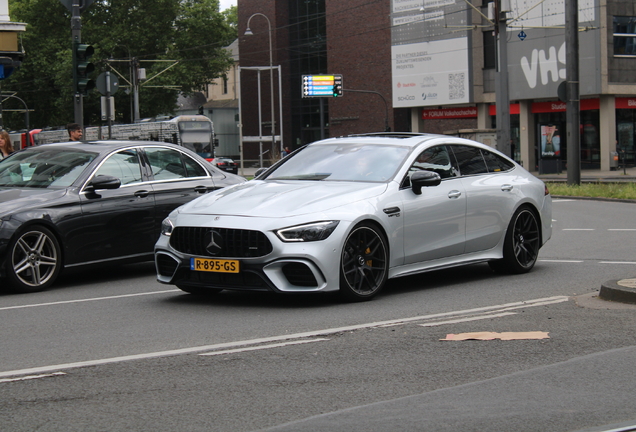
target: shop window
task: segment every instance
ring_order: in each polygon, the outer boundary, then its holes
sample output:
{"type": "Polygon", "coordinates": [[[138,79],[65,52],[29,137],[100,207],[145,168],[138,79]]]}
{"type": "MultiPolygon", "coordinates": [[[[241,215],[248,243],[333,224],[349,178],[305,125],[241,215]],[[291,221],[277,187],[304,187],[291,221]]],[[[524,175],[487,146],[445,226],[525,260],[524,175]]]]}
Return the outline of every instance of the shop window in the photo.
{"type": "Polygon", "coordinates": [[[614,56],[622,57],[636,57],[636,17],[624,16],[614,16],[613,21],[614,56]]]}

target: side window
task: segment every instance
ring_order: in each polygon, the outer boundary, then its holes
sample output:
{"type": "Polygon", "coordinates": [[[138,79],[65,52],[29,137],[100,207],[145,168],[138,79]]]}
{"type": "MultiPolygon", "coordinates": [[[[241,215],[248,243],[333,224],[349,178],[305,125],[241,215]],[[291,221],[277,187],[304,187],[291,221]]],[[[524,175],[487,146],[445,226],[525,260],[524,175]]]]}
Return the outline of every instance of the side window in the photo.
{"type": "Polygon", "coordinates": [[[209,175],[202,166],[190,157],[184,154],[182,155],[186,168],[187,173],[187,177],[204,177],[209,175]]]}
{"type": "Polygon", "coordinates": [[[166,180],[179,179],[187,177],[187,173],[185,165],[183,163],[180,152],[170,149],[158,148],[146,148],[145,151],[148,158],[153,175],[155,180],[166,180]]]}
{"type": "Polygon", "coordinates": [[[426,170],[438,173],[442,179],[458,176],[457,168],[445,144],[424,150],[415,161],[409,170],[411,173],[420,170],[426,170]]]}
{"type": "Polygon", "coordinates": [[[466,145],[452,145],[451,147],[459,166],[460,173],[462,176],[488,173],[488,170],[480,149],[479,148],[466,145]]]}
{"type": "Polygon", "coordinates": [[[142,181],[141,168],[139,162],[139,157],[137,149],[129,149],[120,151],[110,156],[99,168],[94,175],[109,175],[120,179],[122,185],[138,183],[142,181]]]}
{"type": "Polygon", "coordinates": [[[507,171],[513,168],[514,164],[507,160],[489,151],[481,150],[483,155],[489,172],[500,172],[507,171]]]}

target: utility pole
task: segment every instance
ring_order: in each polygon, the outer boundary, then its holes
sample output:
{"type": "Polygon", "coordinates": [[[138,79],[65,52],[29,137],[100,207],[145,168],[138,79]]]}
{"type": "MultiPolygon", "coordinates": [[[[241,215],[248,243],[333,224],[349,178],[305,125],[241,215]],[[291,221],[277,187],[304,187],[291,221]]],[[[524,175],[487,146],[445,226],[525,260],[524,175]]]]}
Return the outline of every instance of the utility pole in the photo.
{"type": "MultiPolygon", "coordinates": [[[[72,5],[71,10],[72,14],[71,21],[71,32],[73,49],[75,52],[75,45],[81,43],[81,28],[80,5],[80,0],[72,0],[72,5]]],[[[74,121],[83,128],[83,95],[74,88],[74,121]]],[[[74,69],[77,66],[73,65],[74,69]]]]}
{"type": "Polygon", "coordinates": [[[567,149],[567,185],[579,185],[581,181],[580,138],[580,106],[579,83],[579,51],[578,28],[578,0],[565,0],[565,31],[566,53],[566,88],[567,92],[566,111],[567,149]]]}
{"type": "Polygon", "coordinates": [[[507,39],[507,13],[510,9],[510,0],[495,0],[495,29],[497,49],[496,93],[496,113],[497,135],[496,147],[501,152],[508,156],[515,156],[511,155],[510,120],[510,106],[508,82],[507,39]]]}
{"type": "Polygon", "coordinates": [[[131,60],[132,80],[133,92],[133,123],[137,123],[140,119],[139,98],[139,63],[137,58],[133,57],[131,60]]]}

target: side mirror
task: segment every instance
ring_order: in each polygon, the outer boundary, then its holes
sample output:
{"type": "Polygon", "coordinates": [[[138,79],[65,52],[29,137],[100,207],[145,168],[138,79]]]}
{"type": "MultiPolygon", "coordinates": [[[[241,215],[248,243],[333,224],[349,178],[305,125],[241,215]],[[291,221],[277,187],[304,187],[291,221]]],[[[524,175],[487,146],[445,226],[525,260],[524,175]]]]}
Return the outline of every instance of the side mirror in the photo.
{"type": "Polygon", "coordinates": [[[255,179],[261,175],[262,174],[270,168],[265,167],[261,167],[255,172],[254,177],[255,179]]]}
{"type": "Polygon", "coordinates": [[[112,189],[116,189],[120,187],[121,183],[120,179],[112,176],[104,175],[98,175],[93,178],[88,184],[85,190],[88,191],[93,192],[97,190],[112,189]]]}
{"type": "Polygon", "coordinates": [[[418,171],[412,174],[410,178],[413,192],[418,195],[422,193],[422,187],[430,187],[439,185],[441,182],[441,178],[439,174],[432,171],[422,170],[424,171],[418,171]]]}

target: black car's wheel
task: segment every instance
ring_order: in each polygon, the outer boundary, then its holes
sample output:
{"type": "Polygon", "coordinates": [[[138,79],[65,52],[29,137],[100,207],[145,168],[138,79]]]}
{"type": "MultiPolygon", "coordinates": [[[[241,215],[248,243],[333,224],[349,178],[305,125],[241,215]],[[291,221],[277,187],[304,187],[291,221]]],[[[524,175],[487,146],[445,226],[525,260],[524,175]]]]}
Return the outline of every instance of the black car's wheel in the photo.
{"type": "Polygon", "coordinates": [[[51,286],[59,274],[62,266],[61,249],[57,239],[49,229],[41,226],[33,226],[18,235],[9,245],[7,258],[5,263],[7,276],[9,284],[14,291],[23,292],[34,292],[43,290],[51,286]]]}
{"type": "Polygon", "coordinates": [[[522,207],[515,212],[509,224],[506,234],[503,251],[503,259],[489,262],[491,268],[497,272],[519,274],[528,272],[533,268],[537,260],[540,247],[540,228],[536,214],[526,207],[522,207]]]}
{"type": "Polygon", "coordinates": [[[344,244],[340,264],[340,294],[346,299],[352,301],[360,301],[369,300],[381,290],[387,280],[389,256],[387,242],[382,232],[372,224],[364,223],[355,227],[349,234],[344,244]]]}
{"type": "Polygon", "coordinates": [[[210,288],[206,288],[193,286],[177,285],[178,288],[187,293],[200,296],[212,295],[220,293],[223,289],[210,288]]]}

